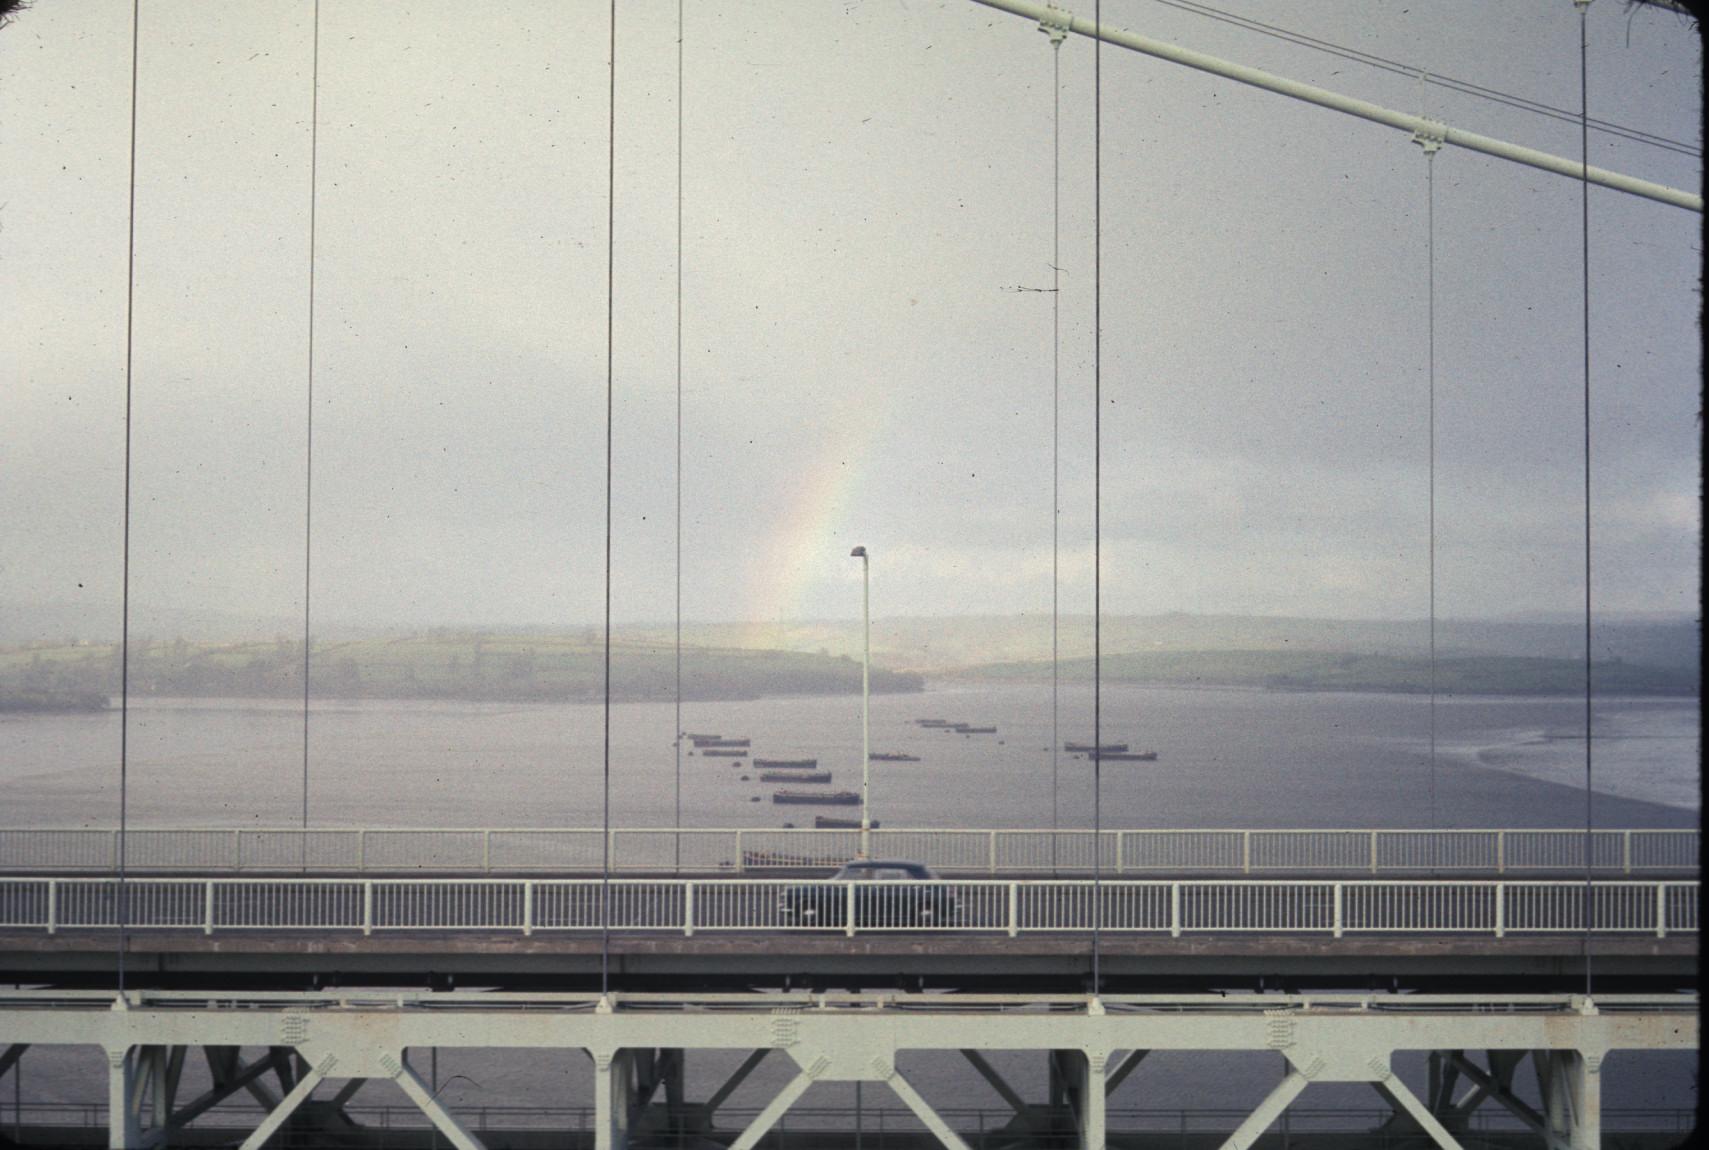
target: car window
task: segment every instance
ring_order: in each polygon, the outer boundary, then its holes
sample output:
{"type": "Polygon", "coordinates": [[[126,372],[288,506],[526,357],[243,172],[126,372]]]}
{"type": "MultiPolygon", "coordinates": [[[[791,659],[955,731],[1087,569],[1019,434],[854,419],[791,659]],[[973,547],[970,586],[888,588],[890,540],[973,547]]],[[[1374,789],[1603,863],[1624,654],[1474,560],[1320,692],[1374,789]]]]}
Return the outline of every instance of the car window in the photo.
{"type": "Polygon", "coordinates": [[[936,877],[927,866],[917,864],[895,864],[883,866],[872,863],[849,863],[843,865],[833,877],[833,881],[861,882],[884,881],[932,880],[936,877]]]}

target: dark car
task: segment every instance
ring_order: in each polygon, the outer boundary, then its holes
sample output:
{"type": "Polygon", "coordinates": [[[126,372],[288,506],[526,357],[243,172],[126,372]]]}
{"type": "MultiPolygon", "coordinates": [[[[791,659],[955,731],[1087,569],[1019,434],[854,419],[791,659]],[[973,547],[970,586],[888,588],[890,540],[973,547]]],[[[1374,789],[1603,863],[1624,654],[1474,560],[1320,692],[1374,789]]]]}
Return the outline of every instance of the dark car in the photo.
{"type": "Polygon", "coordinates": [[[912,861],[857,859],[845,864],[829,880],[785,888],[780,899],[779,912],[782,925],[801,925],[845,929],[852,895],[855,926],[865,928],[904,928],[954,924],[959,914],[959,903],[952,889],[943,885],[940,877],[924,864],[912,861]]]}

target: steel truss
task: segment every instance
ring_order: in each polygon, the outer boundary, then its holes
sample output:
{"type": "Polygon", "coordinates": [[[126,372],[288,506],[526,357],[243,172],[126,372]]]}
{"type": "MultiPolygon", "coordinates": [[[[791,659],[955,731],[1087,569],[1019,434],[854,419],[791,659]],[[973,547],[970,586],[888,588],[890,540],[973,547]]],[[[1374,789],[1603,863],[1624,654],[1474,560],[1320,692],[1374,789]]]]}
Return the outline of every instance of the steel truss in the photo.
{"type": "Polygon", "coordinates": [[[268,1113],[242,1145],[255,1150],[303,1111],[322,1082],[341,1082],[337,1093],[313,1103],[321,1118],[338,1111],[367,1079],[393,1080],[458,1150],[481,1150],[482,1144],[431,1091],[405,1059],[410,1048],[580,1049],[594,1064],[595,1147],[616,1150],[642,1130],[656,1135],[689,1114],[702,1132],[736,1088],[766,1057],[789,1059],[796,1073],[730,1144],[750,1150],[814,1083],[835,1081],[881,1082],[947,1147],[964,1150],[966,1142],[896,1065],[899,1052],[960,1052],[1014,1109],[1018,1146],[1046,1125],[1071,1129],[1080,1148],[1105,1146],[1105,1097],[1153,1051],[1276,1051],[1287,1062],[1287,1075],[1223,1144],[1229,1150],[1248,1147],[1301,1094],[1322,1082],[1368,1082],[1438,1146],[1453,1149],[1472,1112],[1485,1102],[1502,1106],[1554,1147],[1573,1150],[1600,1145],[1600,1066],[1610,1050],[1689,1050],[1699,1043],[1696,994],[1646,996],[1322,995],[1059,996],[855,994],[591,995],[384,991],[268,994],[18,991],[0,995],[0,1073],[16,1064],[26,1045],[96,1045],[108,1053],[111,1147],[153,1147],[239,1091],[247,1091],[268,1113]],[[1051,1068],[1048,1105],[1030,1107],[985,1059],[981,1051],[1036,1051],[1051,1068]],[[688,1050],[748,1051],[748,1057],[704,1105],[685,1104],[683,1069],[688,1050]],[[177,1100],[177,1085],[189,1048],[200,1046],[213,1074],[213,1088],[187,1103],[177,1100]],[[1390,1070],[1395,1051],[1430,1051],[1427,1095],[1422,1099],[1390,1070]],[[1515,1072],[1530,1057],[1544,1108],[1529,1107],[1513,1090],[1515,1072]],[[238,1055],[245,1048],[267,1051],[245,1065],[238,1055]],[[1485,1051],[1482,1066],[1466,1052],[1485,1051]]]}

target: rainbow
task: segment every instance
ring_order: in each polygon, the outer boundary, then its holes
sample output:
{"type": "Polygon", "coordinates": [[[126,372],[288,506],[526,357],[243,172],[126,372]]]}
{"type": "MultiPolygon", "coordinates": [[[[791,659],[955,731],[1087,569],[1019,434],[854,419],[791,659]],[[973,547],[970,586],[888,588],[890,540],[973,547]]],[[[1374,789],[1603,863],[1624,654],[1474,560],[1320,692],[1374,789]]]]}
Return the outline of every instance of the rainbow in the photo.
{"type": "Polygon", "coordinates": [[[868,525],[847,521],[888,419],[876,395],[851,388],[839,401],[826,423],[837,439],[814,454],[816,461],[795,490],[750,575],[744,599],[746,618],[755,631],[804,616],[808,594],[815,586],[841,573],[842,565],[852,572],[855,561],[846,557],[851,546],[869,541],[855,536],[868,525]]]}

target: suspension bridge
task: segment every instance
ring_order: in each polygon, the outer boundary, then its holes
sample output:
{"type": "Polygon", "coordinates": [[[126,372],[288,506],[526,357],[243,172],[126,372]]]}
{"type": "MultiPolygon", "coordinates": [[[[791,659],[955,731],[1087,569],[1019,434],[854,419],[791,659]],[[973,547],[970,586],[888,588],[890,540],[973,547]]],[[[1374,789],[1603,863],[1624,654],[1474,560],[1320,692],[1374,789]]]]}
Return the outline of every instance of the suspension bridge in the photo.
{"type": "MultiPolygon", "coordinates": [[[[104,1106],[15,1108],[0,1136],[21,1144],[336,1146],[784,1147],[790,1120],[813,1145],[918,1147],[1288,1146],[1316,1089],[1368,1085],[1385,1107],[1361,1125],[1301,1132],[1316,1145],[1593,1147],[1615,1128],[1634,1144],[1665,1145],[1681,1135],[1679,1117],[1617,1117],[1603,1106],[1601,1067],[1610,1054],[1697,1049],[1698,831],[1590,826],[1552,829],[1112,829],[969,828],[872,830],[869,853],[929,864],[938,878],[839,884],[826,872],[861,849],[852,832],[612,827],[591,828],[311,827],[308,812],[309,580],[305,524],[302,826],[153,828],[109,827],[0,828],[0,981],[0,1072],[18,1085],[29,1049],[98,1048],[108,1075],[104,1106]],[[1284,1069],[1259,1103],[1208,1128],[1109,1107],[1108,1097],[1155,1052],[1270,1054],[1284,1069]],[[495,1117],[452,1104],[420,1056],[451,1048],[533,1057],[574,1051],[592,1067],[591,1100],[495,1117]],[[823,1082],[874,1086],[891,1125],[877,1137],[845,1114],[804,1120],[803,1096],[823,1082]],[[1005,1104],[985,1111],[932,1095],[923,1063],[963,1060],[1005,1104]],[[411,1106],[407,1123],[354,1101],[367,1083],[394,1083],[411,1106]],[[1029,1099],[993,1061],[1023,1055],[1043,1068],[1044,1097],[1029,1099]],[[784,1068],[781,1084],[757,1107],[728,1104],[761,1064],[784,1068]],[[689,1097],[697,1057],[725,1068],[703,1097],[689,1097]],[[1396,1068],[1423,1059],[1422,1089],[1396,1068]]],[[[1429,155],[1453,147],[1674,208],[1702,212],[1701,196],[1235,64],[1024,0],[978,1],[1036,22],[1055,47],[1078,35],[1404,132],[1429,155]]],[[[129,560],[129,350],[127,342],[126,572],[129,560]]],[[[311,206],[309,303],[312,406],[314,241],[311,206]]],[[[136,62],[132,43],[133,220],[136,62]]],[[[318,128],[319,5],[314,78],[318,128]]],[[[610,578],[608,456],[607,643],[610,578]]]]}

